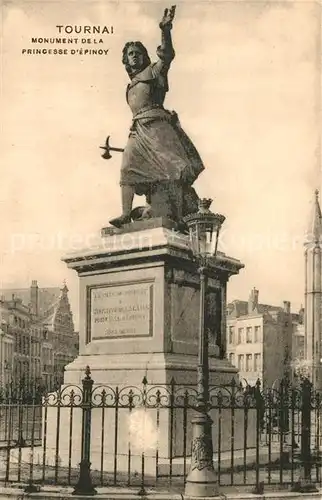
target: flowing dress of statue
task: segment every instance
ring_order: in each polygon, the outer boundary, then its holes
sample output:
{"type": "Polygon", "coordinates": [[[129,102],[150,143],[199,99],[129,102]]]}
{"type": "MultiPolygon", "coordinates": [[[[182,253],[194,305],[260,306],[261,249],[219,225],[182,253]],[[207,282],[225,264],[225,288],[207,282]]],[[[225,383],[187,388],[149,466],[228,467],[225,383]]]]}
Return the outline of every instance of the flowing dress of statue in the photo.
{"type": "Polygon", "coordinates": [[[192,185],[204,168],[202,161],[196,149],[181,127],[176,112],[170,112],[163,107],[166,94],[169,89],[167,75],[175,54],[172,43],[171,32],[175,11],[175,6],[165,10],[160,26],[162,37],[161,45],[157,49],[158,61],[152,64],[146,49],[141,42],[127,42],[123,50],[123,63],[131,80],[127,87],[126,98],[133,115],[132,126],[123,154],[120,183],[122,192],[122,215],[109,222],[117,228],[131,221],[133,199],[135,194],[146,196],[150,216],[165,216],[179,222],[188,213],[198,211],[198,197],[192,185]]]}

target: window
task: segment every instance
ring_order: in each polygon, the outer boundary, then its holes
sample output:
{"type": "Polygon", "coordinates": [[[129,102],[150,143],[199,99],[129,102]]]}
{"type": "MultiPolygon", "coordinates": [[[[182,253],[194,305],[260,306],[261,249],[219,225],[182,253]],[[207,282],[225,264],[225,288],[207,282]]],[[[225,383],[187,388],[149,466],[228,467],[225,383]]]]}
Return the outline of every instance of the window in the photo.
{"type": "Polygon", "coordinates": [[[239,328],[238,331],[238,342],[239,344],[243,343],[243,328],[239,328]]]}
{"type": "Polygon", "coordinates": [[[240,371],[244,371],[244,355],[238,355],[238,368],[240,371]]]}
{"type": "Polygon", "coordinates": [[[259,342],[260,340],[260,326],[255,326],[254,331],[254,342],[259,342]]]}
{"type": "Polygon", "coordinates": [[[247,372],[252,371],[252,365],[251,367],[252,361],[252,354],[247,354],[246,357],[246,370],[247,372]]]}
{"type": "Polygon", "coordinates": [[[248,343],[252,343],[252,327],[247,327],[246,330],[246,342],[248,343]]]}
{"type": "Polygon", "coordinates": [[[256,353],[254,356],[254,370],[256,371],[260,371],[261,369],[261,355],[260,353],[256,353]]]}
{"type": "Polygon", "coordinates": [[[235,357],[234,353],[230,353],[229,356],[229,360],[232,365],[236,364],[235,363],[235,357]]]}
{"type": "Polygon", "coordinates": [[[232,344],[234,343],[234,328],[235,327],[231,326],[229,328],[229,343],[232,344]]]}

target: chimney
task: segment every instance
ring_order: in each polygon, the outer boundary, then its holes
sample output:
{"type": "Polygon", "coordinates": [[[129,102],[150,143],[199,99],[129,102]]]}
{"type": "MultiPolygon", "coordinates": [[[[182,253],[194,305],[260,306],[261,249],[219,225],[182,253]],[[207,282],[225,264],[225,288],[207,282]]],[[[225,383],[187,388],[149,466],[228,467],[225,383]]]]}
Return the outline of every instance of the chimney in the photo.
{"type": "Polygon", "coordinates": [[[291,312],[291,305],[290,301],[283,301],[283,309],[286,314],[290,314],[291,312]]]}
{"type": "Polygon", "coordinates": [[[258,311],[258,301],[259,291],[254,287],[251,291],[249,298],[248,305],[248,314],[257,313],[258,311]]]}
{"type": "Polygon", "coordinates": [[[32,283],[30,289],[30,294],[31,310],[32,314],[33,314],[37,316],[39,311],[38,310],[38,287],[37,280],[32,280],[32,283]]]}

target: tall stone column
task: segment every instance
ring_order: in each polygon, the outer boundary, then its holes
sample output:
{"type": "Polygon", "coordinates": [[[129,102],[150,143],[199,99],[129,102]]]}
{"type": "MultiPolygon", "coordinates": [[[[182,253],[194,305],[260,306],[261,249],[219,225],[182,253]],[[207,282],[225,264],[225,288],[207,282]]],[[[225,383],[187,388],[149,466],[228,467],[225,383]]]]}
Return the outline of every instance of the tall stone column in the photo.
{"type": "Polygon", "coordinates": [[[310,377],[315,388],[319,389],[322,388],[321,366],[321,301],[322,297],[321,280],[321,259],[322,255],[321,242],[322,225],[321,222],[321,210],[319,202],[319,194],[316,189],[308,230],[306,234],[305,249],[305,357],[309,370],[310,377]]]}

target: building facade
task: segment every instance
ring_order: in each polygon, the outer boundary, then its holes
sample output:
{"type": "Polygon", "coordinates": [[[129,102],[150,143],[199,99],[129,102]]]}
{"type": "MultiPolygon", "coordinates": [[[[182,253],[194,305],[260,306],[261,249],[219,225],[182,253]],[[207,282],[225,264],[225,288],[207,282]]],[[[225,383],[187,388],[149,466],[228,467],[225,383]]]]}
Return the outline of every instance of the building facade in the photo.
{"type": "Polygon", "coordinates": [[[51,365],[51,371],[52,375],[51,379],[55,387],[60,386],[63,382],[64,367],[69,363],[78,355],[78,333],[75,333],[72,313],[68,297],[68,289],[65,283],[60,292],[57,300],[47,312],[46,318],[43,321],[43,326],[47,332],[48,338],[46,345],[46,352],[43,357],[48,360],[48,369],[51,365]],[[51,353],[48,346],[51,345],[51,353]]]}
{"type": "Polygon", "coordinates": [[[41,376],[41,353],[39,335],[35,334],[31,326],[32,323],[29,306],[23,304],[22,299],[12,293],[10,299],[5,300],[3,296],[1,302],[2,310],[6,312],[6,318],[4,322],[6,331],[13,339],[13,359],[9,366],[10,370],[9,375],[8,365],[4,359],[0,359],[0,364],[3,370],[7,370],[7,376],[3,378],[3,386],[7,386],[9,379],[15,385],[26,385],[32,380],[40,382],[41,376]]]}
{"type": "Polygon", "coordinates": [[[7,305],[0,300],[0,388],[7,387],[11,380],[14,367],[14,344],[15,340],[13,335],[9,333],[9,328],[8,328],[10,313],[7,305]]]}
{"type": "Polygon", "coordinates": [[[31,387],[41,385],[50,391],[56,388],[63,382],[63,374],[65,365],[72,361],[78,354],[78,334],[74,332],[73,318],[68,296],[68,289],[65,283],[62,288],[40,288],[34,279],[29,289],[2,290],[1,301],[1,306],[3,322],[2,335],[0,339],[0,365],[2,369],[2,387],[11,382],[16,386],[31,387]],[[10,358],[8,348],[1,350],[1,342],[12,345],[12,353],[10,358]],[[3,356],[11,360],[5,363],[3,356]],[[5,366],[10,366],[10,370],[5,371],[5,366]]]}
{"type": "Polygon", "coordinates": [[[259,291],[254,288],[251,292],[248,302],[236,300],[228,305],[227,316],[227,355],[232,364],[238,368],[240,379],[243,385],[255,385],[258,379],[264,387],[271,387],[283,377],[291,376],[293,319],[290,303],[286,300],[281,307],[262,304],[258,303],[259,291]]]}

